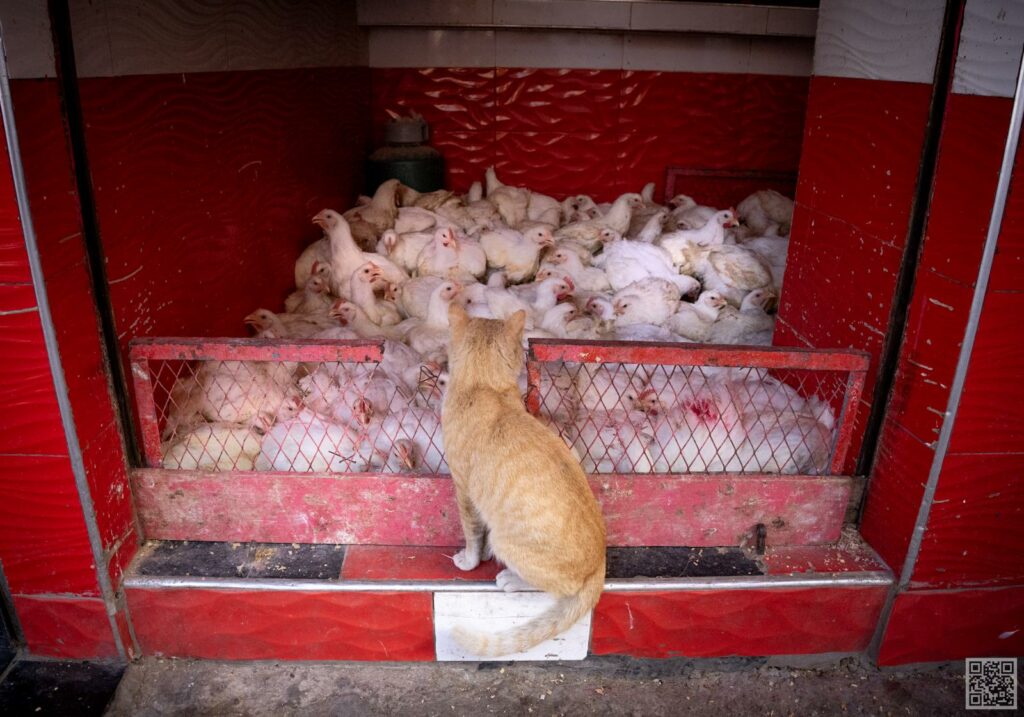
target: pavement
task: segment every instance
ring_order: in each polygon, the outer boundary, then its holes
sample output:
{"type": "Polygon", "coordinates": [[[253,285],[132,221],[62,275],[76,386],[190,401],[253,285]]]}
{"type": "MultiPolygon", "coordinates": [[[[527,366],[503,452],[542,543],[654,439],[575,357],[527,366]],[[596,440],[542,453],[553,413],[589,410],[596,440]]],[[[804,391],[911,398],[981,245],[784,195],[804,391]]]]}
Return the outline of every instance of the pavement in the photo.
{"type": "Polygon", "coordinates": [[[172,715],[314,716],[319,715],[458,716],[499,715],[708,715],[727,717],[751,715],[920,715],[930,717],[965,713],[962,662],[924,669],[880,670],[858,658],[847,657],[820,667],[785,666],[766,659],[644,660],[617,658],[591,658],[577,663],[325,663],[227,662],[145,659],[129,666],[105,714],[114,717],[172,715]]]}

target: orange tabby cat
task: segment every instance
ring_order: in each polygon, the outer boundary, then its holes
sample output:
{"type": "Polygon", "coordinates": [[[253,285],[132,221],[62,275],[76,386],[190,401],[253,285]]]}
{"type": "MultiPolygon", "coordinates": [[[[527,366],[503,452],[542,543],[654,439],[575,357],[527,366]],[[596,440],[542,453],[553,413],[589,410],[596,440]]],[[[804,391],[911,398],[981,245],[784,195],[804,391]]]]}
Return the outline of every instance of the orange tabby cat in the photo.
{"type": "Polygon", "coordinates": [[[457,568],[471,570],[492,555],[508,567],[497,576],[497,585],[507,591],[534,587],[554,595],[558,602],[543,614],[521,626],[495,635],[474,634],[456,627],[455,638],[467,651],[487,657],[524,651],[568,629],[595,606],[603,588],[605,573],[605,530],[602,515],[577,459],[559,437],[525,410],[517,385],[524,358],[521,342],[526,313],[518,311],[505,321],[470,318],[461,306],[453,303],[448,311],[451,330],[450,381],[443,407],[442,424],[445,449],[454,484],[467,547],[453,557],[457,568]]]}

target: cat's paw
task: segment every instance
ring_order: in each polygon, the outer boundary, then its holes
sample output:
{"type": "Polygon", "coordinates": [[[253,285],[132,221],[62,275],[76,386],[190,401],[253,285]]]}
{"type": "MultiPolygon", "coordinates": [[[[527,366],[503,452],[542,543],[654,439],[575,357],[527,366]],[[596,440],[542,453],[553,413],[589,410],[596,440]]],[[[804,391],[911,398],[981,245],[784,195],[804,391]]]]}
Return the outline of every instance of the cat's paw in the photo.
{"type": "Polygon", "coordinates": [[[522,579],[514,570],[506,568],[498,573],[496,577],[496,583],[497,587],[505,592],[516,592],[530,590],[531,586],[522,579]]]}
{"type": "Polygon", "coordinates": [[[475,569],[480,563],[480,558],[478,554],[472,553],[468,553],[466,549],[462,549],[453,556],[453,562],[460,570],[467,571],[475,569]]]}

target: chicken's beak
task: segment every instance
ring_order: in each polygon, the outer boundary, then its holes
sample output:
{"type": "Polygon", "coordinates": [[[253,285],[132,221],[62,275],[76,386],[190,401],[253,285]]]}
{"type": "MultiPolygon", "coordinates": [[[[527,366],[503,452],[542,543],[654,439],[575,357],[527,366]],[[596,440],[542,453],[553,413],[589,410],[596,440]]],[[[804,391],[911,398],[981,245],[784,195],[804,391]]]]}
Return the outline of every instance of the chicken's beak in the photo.
{"type": "Polygon", "coordinates": [[[315,215],[312,219],[312,223],[317,226],[325,230],[329,229],[328,228],[326,215],[322,212],[315,215]]]}
{"type": "Polygon", "coordinates": [[[416,466],[415,461],[410,450],[403,445],[398,446],[399,457],[401,462],[404,467],[410,470],[415,470],[416,466]]]}
{"type": "Polygon", "coordinates": [[[253,313],[244,317],[243,321],[245,325],[250,326],[254,328],[260,328],[262,324],[257,314],[253,313]]]}
{"type": "Polygon", "coordinates": [[[625,309],[620,306],[615,306],[614,309],[614,313],[616,316],[620,316],[624,314],[625,313],[625,309]]]}

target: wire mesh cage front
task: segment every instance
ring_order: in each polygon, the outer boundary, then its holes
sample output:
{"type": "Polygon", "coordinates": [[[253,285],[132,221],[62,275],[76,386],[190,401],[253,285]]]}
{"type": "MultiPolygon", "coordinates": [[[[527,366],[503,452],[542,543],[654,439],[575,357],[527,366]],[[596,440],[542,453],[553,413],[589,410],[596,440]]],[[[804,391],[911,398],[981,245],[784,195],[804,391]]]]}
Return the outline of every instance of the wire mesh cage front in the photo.
{"type": "Polygon", "coordinates": [[[591,344],[587,342],[563,343],[539,341],[532,344],[529,366],[530,388],[528,403],[532,411],[548,423],[576,451],[586,472],[596,474],[774,473],[819,475],[841,470],[852,429],[849,407],[858,399],[867,362],[860,354],[770,349],[688,348],[675,345],[591,344]]]}
{"type": "MultiPolygon", "coordinates": [[[[441,399],[448,375],[437,365],[422,362],[403,345],[391,342],[196,340],[143,340],[132,345],[131,362],[146,464],[172,470],[345,473],[447,473],[440,424],[441,399]]],[[[528,363],[527,407],[552,427],[578,455],[586,472],[596,474],[774,473],[785,474],[823,474],[840,470],[852,428],[848,408],[858,397],[867,361],[859,354],[768,349],[686,348],[652,345],[533,342],[528,363]]]]}

